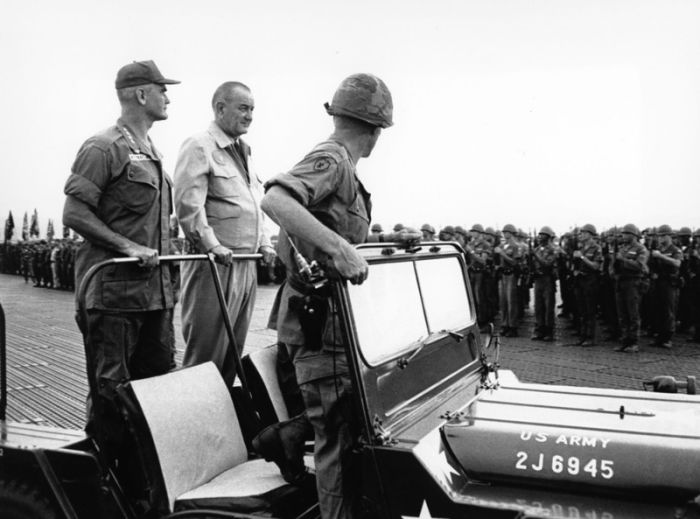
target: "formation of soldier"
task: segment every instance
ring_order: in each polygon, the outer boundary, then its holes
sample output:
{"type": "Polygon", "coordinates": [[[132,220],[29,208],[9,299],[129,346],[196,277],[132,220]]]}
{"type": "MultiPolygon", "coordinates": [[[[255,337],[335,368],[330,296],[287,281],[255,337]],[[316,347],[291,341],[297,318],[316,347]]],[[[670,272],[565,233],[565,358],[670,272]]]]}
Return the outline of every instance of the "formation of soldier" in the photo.
{"type": "MultiPolygon", "coordinates": [[[[588,224],[558,237],[550,227],[544,226],[538,232],[525,233],[510,223],[499,230],[476,223],[468,231],[462,226],[446,226],[438,231],[428,223],[420,227],[424,240],[455,241],[464,249],[476,305],[478,323],[481,327],[500,319],[502,336],[518,337],[521,319],[533,296],[535,319],[531,340],[550,342],[554,340],[557,287],[560,292],[561,301],[559,317],[569,319],[567,328],[576,338],[575,346],[594,346],[605,335],[605,340],[620,342],[617,351],[634,353],[639,351],[640,338],[644,335],[652,339],[653,346],[671,350],[675,333],[693,331],[689,341],[700,343],[700,229],[693,232],[686,226],[675,232],[667,225],[640,231],[633,223],[599,233],[594,225],[588,224]]],[[[370,231],[375,234],[384,232],[380,224],[375,224],[370,231]]],[[[396,224],[394,231],[400,230],[404,225],[396,224]]]]}
{"type": "Polygon", "coordinates": [[[68,290],[74,290],[74,274],[75,254],[80,242],[72,237],[55,240],[42,240],[22,241],[0,245],[0,272],[7,274],[19,275],[24,277],[26,283],[32,282],[35,287],[41,287],[68,290]]]}
{"type": "MultiPolygon", "coordinates": [[[[651,338],[655,346],[670,349],[676,332],[692,332],[690,341],[700,343],[700,229],[693,232],[686,226],[675,232],[668,225],[642,230],[631,224],[598,233],[594,225],[588,224],[557,237],[550,227],[544,226],[536,233],[526,233],[509,223],[501,229],[474,224],[469,230],[461,226],[445,226],[438,231],[428,223],[420,228],[424,240],[457,241],[464,249],[476,305],[478,324],[483,326],[500,318],[502,336],[518,337],[522,317],[533,297],[535,321],[531,340],[550,342],[554,340],[557,289],[561,299],[559,317],[568,319],[567,329],[578,338],[576,345],[592,346],[601,339],[620,342],[619,351],[637,352],[642,335],[651,338]]],[[[65,238],[57,240],[32,240],[0,245],[0,272],[22,276],[37,287],[74,290],[74,258],[80,240],[65,238]]],[[[281,282],[284,271],[260,265],[260,283],[281,282]]],[[[385,232],[379,223],[370,228],[373,235],[385,232]]],[[[392,230],[396,233],[405,227],[397,223],[392,230]]],[[[173,241],[179,243],[178,233],[173,232],[173,241]]]]}

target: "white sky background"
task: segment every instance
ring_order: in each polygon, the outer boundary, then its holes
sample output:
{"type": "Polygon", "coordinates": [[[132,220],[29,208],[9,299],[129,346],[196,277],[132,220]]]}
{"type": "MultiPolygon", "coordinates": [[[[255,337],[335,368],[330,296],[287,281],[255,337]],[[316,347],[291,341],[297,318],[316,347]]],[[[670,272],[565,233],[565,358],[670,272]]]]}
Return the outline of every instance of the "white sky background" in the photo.
{"type": "Polygon", "coordinates": [[[164,75],[183,82],[170,88],[169,120],[156,123],[150,133],[172,175],[179,146],[186,137],[205,128],[211,119],[210,98],[215,88],[225,80],[241,80],[252,88],[256,102],[255,119],[246,140],[251,144],[259,175],[264,180],[293,166],[311,147],[331,133],[331,121],[322,107],[343,78],[354,72],[371,72],[384,79],[394,96],[395,126],[384,132],[372,156],[359,162],[359,175],[373,195],[373,220],[388,227],[399,221],[407,225],[517,225],[526,230],[550,224],[558,233],[590,221],[600,228],[632,222],[642,227],[660,225],[700,227],[700,17],[700,2],[693,0],[409,0],[284,1],[178,0],[100,2],[93,0],[5,2],[0,27],[0,62],[3,66],[0,106],[0,224],[12,210],[18,234],[24,212],[38,210],[43,234],[50,217],[60,235],[64,184],[79,146],[90,135],[114,123],[120,112],[113,85],[117,68],[133,60],[154,59],[164,75]]]}

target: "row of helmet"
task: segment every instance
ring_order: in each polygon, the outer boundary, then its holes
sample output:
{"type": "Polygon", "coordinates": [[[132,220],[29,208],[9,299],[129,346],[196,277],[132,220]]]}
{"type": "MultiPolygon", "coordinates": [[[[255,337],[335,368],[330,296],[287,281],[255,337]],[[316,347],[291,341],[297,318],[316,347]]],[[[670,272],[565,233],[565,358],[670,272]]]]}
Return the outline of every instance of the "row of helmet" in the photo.
{"type": "MultiPolygon", "coordinates": [[[[643,235],[654,236],[674,235],[680,237],[700,237],[700,227],[693,232],[689,227],[681,227],[678,231],[674,231],[670,226],[665,224],[658,227],[645,229],[642,233],[636,225],[629,223],[619,229],[615,227],[607,231],[607,233],[631,234],[640,239],[643,235]]],[[[492,227],[484,227],[477,223],[472,226],[468,231],[464,227],[447,225],[439,231],[443,234],[468,236],[468,232],[477,232],[498,238],[498,232],[492,227]]],[[[585,231],[593,236],[598,236],[596,227],[589,223],[571,231],[574,235],[585,231]]],[[[517,236],[527,236],[522,230],[518,229],[512,224],[505,224],[501,230],[502,233],[510,233],[517,236]]],[[[556,236],[552,228],[548,226],[543,226],[538,234],[546,235],[551,239],[556,236]]],[[[436,234],[435,228],[427,223],[421,226],[421,231],[432,235],[436,234]]],[[[383,227],[379,224],[373,224],[370,230],[374,233],[383,233],[383,227]]],[[[398,232],[405,228],[404,224],[398,223],[393,228],[393,232],[398,232]]]]}

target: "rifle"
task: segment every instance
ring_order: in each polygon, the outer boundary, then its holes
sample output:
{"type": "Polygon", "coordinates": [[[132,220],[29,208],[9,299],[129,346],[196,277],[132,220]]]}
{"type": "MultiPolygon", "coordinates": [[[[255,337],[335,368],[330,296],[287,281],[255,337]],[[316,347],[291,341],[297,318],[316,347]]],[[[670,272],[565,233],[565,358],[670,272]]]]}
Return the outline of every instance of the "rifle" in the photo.
{"type": "Polygon", "coordinates": [[[527,267],[527,277],[526,284],[529,288],[532,286],[535,269],[534,264],[533,242],[533,238],[532,234],[528,234],[528,244],[527,267]]]}
{"type": "Polygon", "coordinates": [[[613,268],[616,269],[619,261],[617,257],[619,253],[619,237],[617,231],[617,227],[615,227],[616,230],[614,235],[613,246],[613,258],[612,265],[613,263],[613,268]]]}

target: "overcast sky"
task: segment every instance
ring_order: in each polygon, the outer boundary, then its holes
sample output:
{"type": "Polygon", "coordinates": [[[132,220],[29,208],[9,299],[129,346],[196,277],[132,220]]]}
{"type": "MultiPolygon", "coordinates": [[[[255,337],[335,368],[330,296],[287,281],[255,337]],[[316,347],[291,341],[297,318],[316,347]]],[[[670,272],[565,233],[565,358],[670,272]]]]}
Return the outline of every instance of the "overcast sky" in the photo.
{"type": "Polygon", "coordinates": [[[117,69],[133,60],[154,59],[164,75],[183,82],[170,88],[169,120],[156,123],[150,133],[172,175],[178,150],[185,137],[204,129],[212,118],[209,98],[222,81],[239,80],[251,86],[256,102],[255,119],[246,139],[252,147],[259,175],[263,180],[289,169],[332,130],[331,120],[322,107],[343,78],[354,72],[371,72],[384,79],[393,94],[395,126],[384,132],[372,156],[358,163],[360,177],[374,196],[374,221],[389,227],[398,221],[408,225],[516,225],[526,230],[548,224],[558,232],[589,222],[601,227],[632,222],[642,227],[660,225],[700,227],[700,2],[693,0],[370,0],[335,1],[123,0],[117,2],[29,0],[5,5],[0,27],[0,61],[3,65],[0,137],[0,222],[12,211],[18,228],[24,213],[38,209],[43,234],[49,217],[60,227],[64,184],[78,148],[87,137],[114,123],[120,112],[113,85],[117,69]]]}

